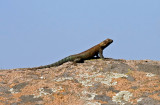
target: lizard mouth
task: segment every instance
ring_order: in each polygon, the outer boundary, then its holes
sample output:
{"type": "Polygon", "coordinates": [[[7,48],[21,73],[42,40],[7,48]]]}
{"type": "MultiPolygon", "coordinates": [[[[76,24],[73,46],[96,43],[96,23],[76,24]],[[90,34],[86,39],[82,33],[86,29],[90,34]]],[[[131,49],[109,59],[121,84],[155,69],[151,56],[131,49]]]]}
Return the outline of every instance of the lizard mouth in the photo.
{"type": "Polygon", "coordinates": [[[112,43],[114,41],[111,39],[109,39],[110,43],[112,43]]]}
{"type": "Polygon", "coordinates": [[[107,39],[106,42],[107,43],[111,44],[113,41],[112,39],[107,39]]]}

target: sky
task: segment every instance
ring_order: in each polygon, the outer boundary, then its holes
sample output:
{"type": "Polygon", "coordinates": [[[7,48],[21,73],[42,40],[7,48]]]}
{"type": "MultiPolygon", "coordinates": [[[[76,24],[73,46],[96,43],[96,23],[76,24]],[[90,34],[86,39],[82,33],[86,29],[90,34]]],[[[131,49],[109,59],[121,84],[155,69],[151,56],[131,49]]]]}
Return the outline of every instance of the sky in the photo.
{"type": "Polygon", "coordinates": [[[119,59],[134,60],[142,60],[146,59],[155,60],[160,60],[160,0],[0,0],[0,46],[1,50],[0,55],[0,69],[8,69],[17,68],[32,67],[50,64],[59,60],[67,56],[79,53],[86,50],[95,45],[108,38],[112,39],[115,41],[103,51],[104,57],[109,58],[119,59]]]}

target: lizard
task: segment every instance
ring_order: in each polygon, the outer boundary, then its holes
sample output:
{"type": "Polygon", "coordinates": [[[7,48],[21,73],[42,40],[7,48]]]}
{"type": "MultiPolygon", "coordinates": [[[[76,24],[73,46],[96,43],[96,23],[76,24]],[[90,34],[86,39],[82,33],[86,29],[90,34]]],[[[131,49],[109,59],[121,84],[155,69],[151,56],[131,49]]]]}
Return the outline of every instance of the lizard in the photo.
{"type": "Polygon", "coordinates": [[[75,63],[82,62],[82,61],[94,58],[96,56],[98,58],[104,59],[103,52],[103,50],[113,42],[113,40],[111,39],[107,39],[105,40],[89,49],[78,54],[72,55],[71,55],[60,60],[54,63],[47,65],[37,67],[29,68],[25,68],[27,69],[31,69],[31,70],[47,68],[53,67],[61,65],[66,62],[71,61],[75,63]]]}

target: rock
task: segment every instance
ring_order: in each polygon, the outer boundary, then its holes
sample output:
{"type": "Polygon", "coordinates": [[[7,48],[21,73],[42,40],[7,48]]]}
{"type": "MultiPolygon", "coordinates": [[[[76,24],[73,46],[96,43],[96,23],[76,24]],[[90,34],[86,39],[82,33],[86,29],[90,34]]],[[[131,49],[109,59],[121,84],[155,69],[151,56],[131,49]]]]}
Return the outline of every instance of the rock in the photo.
{"type": "Polygon", "coordinates": [[[144,60],[128,60],[106,59],[104,60],[96,59],[93,60],[87,60],[83,63],[78,63],[76,66],[69,62],[57,67],[48,68],[44,69],[32,70],[22,69],[0,70],[0,105],[10,104],[11,105],[46,105],[44,104],[51,105],[130,105],[134,104],[141,105],[160,105],[160,61],[144,60]]]}

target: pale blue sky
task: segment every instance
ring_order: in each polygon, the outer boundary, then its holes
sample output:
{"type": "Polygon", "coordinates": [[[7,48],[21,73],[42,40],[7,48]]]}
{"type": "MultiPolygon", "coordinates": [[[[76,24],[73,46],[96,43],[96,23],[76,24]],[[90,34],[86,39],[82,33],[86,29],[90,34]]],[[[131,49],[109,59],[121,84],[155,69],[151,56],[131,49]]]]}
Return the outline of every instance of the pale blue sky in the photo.
{"type": "Polygon", "coordinates": [[[138,60],[143,59],[160,60],[160,0],[0,0],[0,46],[1,50],[0,57],[0,69],[16,68],[23,67],[31,67],[49,64],[59,60],[69,55],[75,54],[86,50],[91,47],[108,38],[115,40],[109,47],[104,50],[104,56],[117,59],[125,59],[129,60],[131,59],[138,60]]]}

